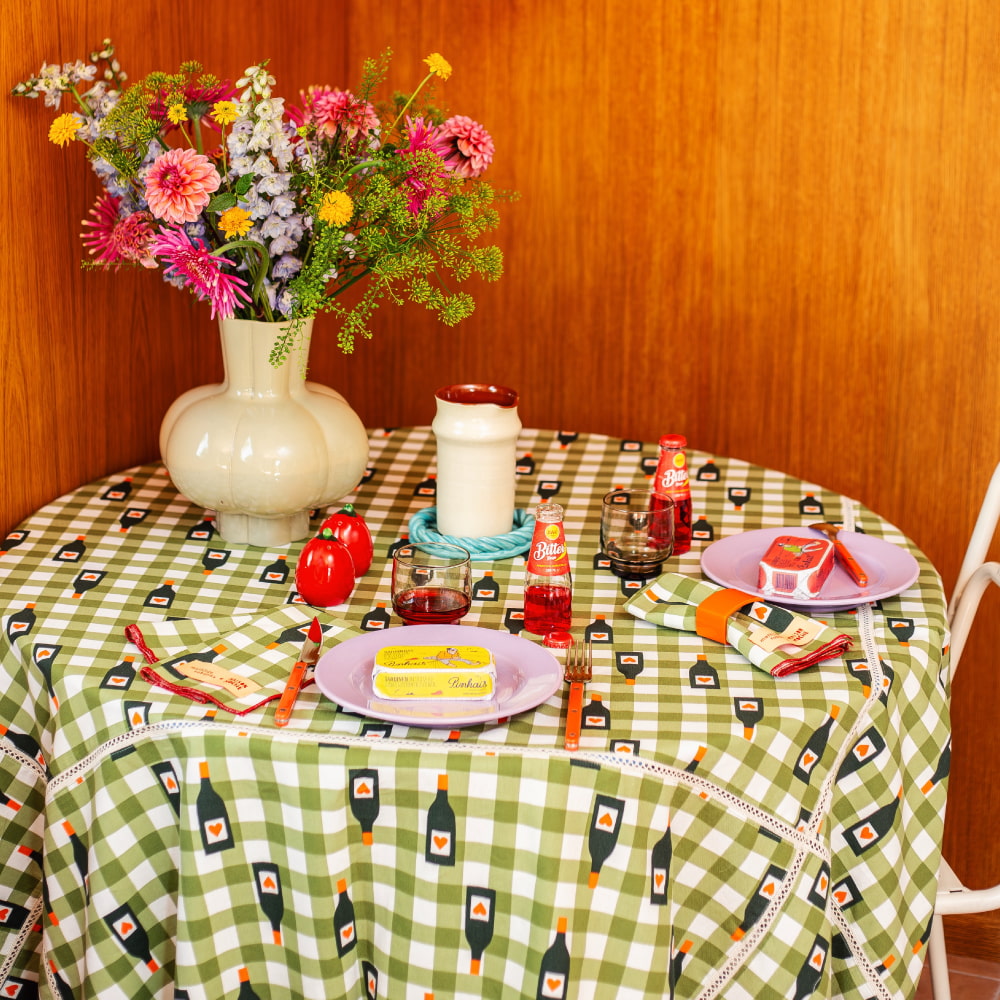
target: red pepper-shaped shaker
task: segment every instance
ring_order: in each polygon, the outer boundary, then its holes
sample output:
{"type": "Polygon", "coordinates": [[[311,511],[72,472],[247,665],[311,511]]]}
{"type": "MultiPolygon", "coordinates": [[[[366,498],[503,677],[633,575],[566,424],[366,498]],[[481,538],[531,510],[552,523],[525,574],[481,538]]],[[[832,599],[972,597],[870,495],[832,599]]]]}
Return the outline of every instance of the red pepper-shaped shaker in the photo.
{"type": "Polygon", "coordinates": [[[373,542],[370,530],[361,515],[356,512],[353,504],[347,503],[336,513],[328,517],[322,524],[321,529],[329,528],[338,539],[349,549],[354,565],[354,570],[357,577],[364,576],[370,567],[373,556],[373,542]]]}
{"type": "Polygon", "coordinates": [[[303,547],[295,570],[295,586],[298,593],[305,602],[315,607],[329,607],[344,603],[350,596],[354,588],[355,578],[355,568],[349,549],[325,527],[303,547]]]}

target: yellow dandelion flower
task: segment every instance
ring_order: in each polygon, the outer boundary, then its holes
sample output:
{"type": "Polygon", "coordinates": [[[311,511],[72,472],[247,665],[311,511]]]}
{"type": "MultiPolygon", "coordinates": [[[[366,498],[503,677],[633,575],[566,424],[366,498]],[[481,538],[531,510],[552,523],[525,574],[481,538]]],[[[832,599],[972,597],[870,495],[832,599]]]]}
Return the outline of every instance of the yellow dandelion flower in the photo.
{"type": "Polygon", "coordinates": [[[173,124],[178,124],[189,119],[185,106],[181,103],[177,103],[170,106],[167,111],[168,120],[173,124]]]}
{"type": "Polygon", "coordinates": [[[211,115],[216,122],[221,125],[227,125],[233,123],[239,115],[239,109],[235,102],[227,100],[222,100],[214,103],[212,108],[211,115]]]}
{"type": "Polygon", "coordinates": [[[50,141],[61,146],[76,138],[76,133],[83,127],[82,122],[72,114],[67,113],[59,116],[52,122],[48,135],[50,141]]]}
{"type": "Polygon", "coordinates": [[[442,80],[447,80],[452,72],[452,67],[444,58],[440,53],[435,52],[429,55],[424,61],[428,66],[431,72],[441,77],[442,80]]]}
{"type": "Polygon", "coordinates": [[[245,236],[253,226],[249,213],[239,207],[234,207],[223,212],[219,220],[219,226],[228,238],[245,236]]]}
{"type": "Polygon", "coordinates": [[[352,199],[346,192],[337,190],[326,193],[322,200],[319,211],[319,220],[335,226],[343,226],[352,218],[354,208],[352,199]]]}

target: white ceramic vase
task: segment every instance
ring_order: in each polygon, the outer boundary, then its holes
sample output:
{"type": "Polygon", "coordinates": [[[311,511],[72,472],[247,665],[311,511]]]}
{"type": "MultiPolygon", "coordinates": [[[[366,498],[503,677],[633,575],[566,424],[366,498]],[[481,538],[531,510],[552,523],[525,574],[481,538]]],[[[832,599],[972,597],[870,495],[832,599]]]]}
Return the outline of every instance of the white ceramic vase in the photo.
{"type": "Polygon", "coordinates": [[[200,386],[184,393],[169,407],[160,429],[161,457],[176,488],[193,503],[217,511],[217,531],[226,542],[276,547],[308,536],[310,509],[331,504],[350,493],[362,478],[368,460],[368,437],[362,422],[339,392],[303,379],[314,320],[308,319],[289,358],[278,368],[270,363],[269,354],[282,324],[234,319],[219,321],[225,372],[224,383],[200,386]]]}
{"type": "Polygon", "coordinates": [[[522,426],[517,411],[518,395],[515,390],[500,386],[483,384],[458,384],[439,389],[436,394],[436,413],[432,426],[437,445],[436,520],[438,533],[452,537],[476,538],[506,534],[513,530],[515,491],[516,442],[522,426]]]}

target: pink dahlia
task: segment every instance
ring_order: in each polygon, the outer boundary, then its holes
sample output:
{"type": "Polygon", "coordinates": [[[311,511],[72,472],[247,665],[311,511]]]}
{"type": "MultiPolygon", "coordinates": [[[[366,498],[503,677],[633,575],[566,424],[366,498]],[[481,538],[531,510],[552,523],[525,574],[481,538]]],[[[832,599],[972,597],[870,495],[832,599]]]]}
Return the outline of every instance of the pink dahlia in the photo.
{"type": "Polygon", "coordinates": [[[246,282],[237,276],[223,273],[222,266],[231,262],[209,252],[204,242],[197,238],[191,238],[181,227],[177,226],[160,233],[150,246],[151,253],[167,261],[164,271],[164,275],[174,274],[184,279],[185,286],[192,288],[199,298],[211,302],[213,319],[217,314],[224,319],[231,318],[240,304],[252,302],[251,297],[245,291],[246,282]]]}
{"type": "Polygon", "coordinates": [[[195,221],[210,199],[211,194],[219,188],[221,180],[209,158],[188,148],[170,150],[156,159],[148,170],[145,181],[147,202],[152,213],[155,217],[173,224],[181,224],[195,221]]]}
{"type": "Polygon", "coordinates": [[[349,91],[342,91],[327,87],[314,87],[302,95],[305,103],[303,119],[315,124],[319,134],[334,137],[339,127],[349,139],[353,139],[360,133],[366,134],[379,126],[379,118],[372,104],[358,99],[349,91]]]}
{"type": "Polygon", "coordinates": [[[450,149],[442,139],[439,127],[427,125],[422,117],[411,119],[406,116],[406,131],[407,145],[400,148],[400,154],[409,165],[404,183],[408,189],[408,210],[414,215],[418,214],[427,199],[433,195],[445,193],[447,180],[449,172],[444,159],[450,149]],[[413,154],[428,152],[434,154],[434,158],[427,156],[418,157],[413,154]]]}
{"type": "Polygon", "coordinates": [[[445,160],[453,171],[460,176],[467,179],[480,176],[492,162],[494,151],[494,144],[490,135],[483,126],[466,116],[459,115],[448,119],[440,128],[440,138],[448,149],[445,160]]]}
{"type": "Polygon", "coordinates": [[[142,211],[121,218],[119,199],[104,191],[99,197],[89,213],[95,221],[84,219],[81,223],[91,230],[80,234],[91,255],[104,264],[139,263],[148,268],[154,268],[158,265],[148,250],[154,234],[149,213],[142,211]]]}

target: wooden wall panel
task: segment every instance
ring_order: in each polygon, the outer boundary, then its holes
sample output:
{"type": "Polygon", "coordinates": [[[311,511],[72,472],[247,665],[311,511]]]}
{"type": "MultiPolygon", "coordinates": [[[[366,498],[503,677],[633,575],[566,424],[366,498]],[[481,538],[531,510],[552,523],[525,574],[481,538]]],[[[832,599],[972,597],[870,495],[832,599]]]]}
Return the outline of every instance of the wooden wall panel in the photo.
{"type": "MultiPolygon", "coordinates": [[[[482,121],[497,141],[493,183],[521,191],[522,200],[505,208],[498,240],[506,252],[506,276],[496,285],[473,284],[477,313],[454,330],[439,326],[416,307],[381,311],[375,337],[346,358],[318,337],[311,376],[343,390],[370,426],[430,422],[438,384],[487,379],[519,388],[523,422],[655,440],[665,430],[685,431],[693,446],[777,467],[856,497],[903,528],[929,554],[950,587],[1000,447],[1000,256],[997,252],[1000,10],[993,0],[907,0],[899,4],[805,3],[789,0],[410,0],[256,5],[237,19],[219,4],[34,0],[6,11],[0,63],[10,84],[50,61],[74,59],[110,33],[132,77],[194,57],[226,76],[267,55],[285,97],[314,82],[351,86],[365,56],[393,47],[392,86],[409,87],[430,50],[444,53],[456,70],[441,92],[447,107],[482,121]]],[[[0,530],[80,482],[155,456],[158,422],[170,400],[186,387],[219,378],[221,366],[208,311],[148,275],[81,272],[77,226],[98,191],[75,152],[47,144],[43,108],[5,98],[0,247],[5,302],[0,383],[0,530]]],[[[1000,630],[994,602],[969,650],[955,698],[956,735],[947,844],[977,859],[961,868],[973,880],[1000,876],[1000,797],[976,767],[1000,754],[1000,689],[992,671],[1000,630]]],[[[1000,959],[1000,921],[959,928],[955,949],[1000,959]]]]}

